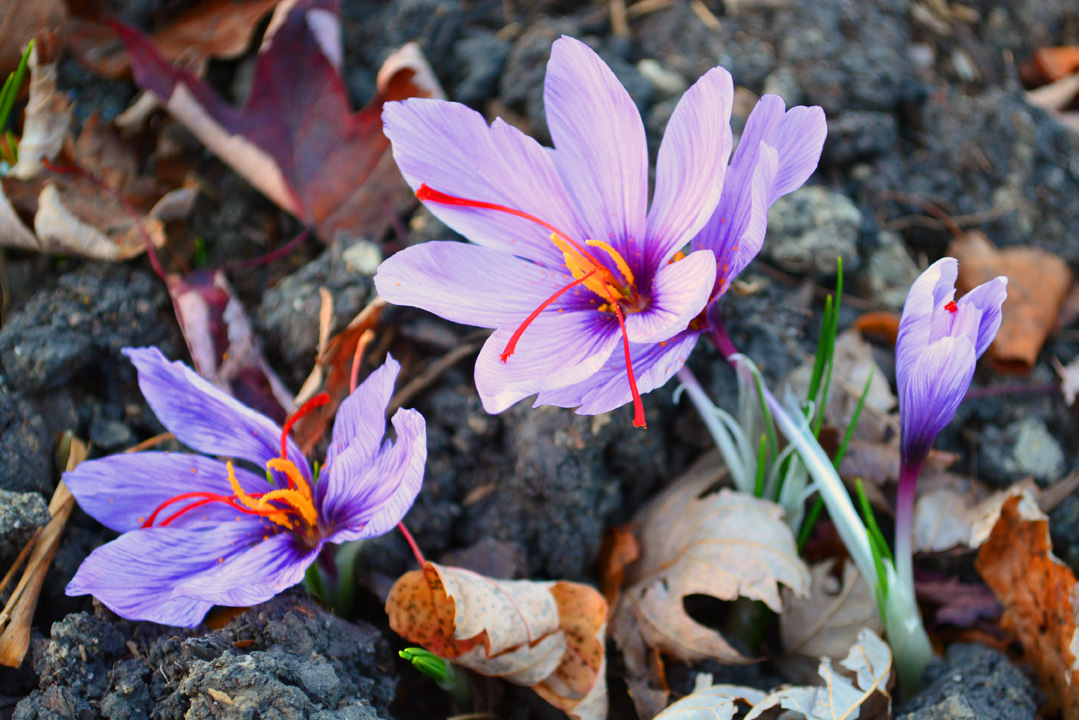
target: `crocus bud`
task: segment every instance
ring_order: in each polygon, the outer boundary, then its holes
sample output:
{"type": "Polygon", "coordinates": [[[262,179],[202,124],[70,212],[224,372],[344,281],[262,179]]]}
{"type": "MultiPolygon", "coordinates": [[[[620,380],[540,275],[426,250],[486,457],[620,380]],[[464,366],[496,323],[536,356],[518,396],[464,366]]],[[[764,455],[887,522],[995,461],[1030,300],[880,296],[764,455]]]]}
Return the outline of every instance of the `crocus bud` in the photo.
{"type": "Polygon", "coordinates": [[[958,300],[954,299],[958,261],[947,256],[933,264],[916,280],[908,294],[900,321],[896,350],[896,362],[902,441],[901,450],[903,467],[915,468],[921,465],[936,437],[952,418],[969,387],[977,360],[993,340],[1001,323],[1001,306],[1006,298],[1007,277],[1001,276],[979,286],[958,300]]]}

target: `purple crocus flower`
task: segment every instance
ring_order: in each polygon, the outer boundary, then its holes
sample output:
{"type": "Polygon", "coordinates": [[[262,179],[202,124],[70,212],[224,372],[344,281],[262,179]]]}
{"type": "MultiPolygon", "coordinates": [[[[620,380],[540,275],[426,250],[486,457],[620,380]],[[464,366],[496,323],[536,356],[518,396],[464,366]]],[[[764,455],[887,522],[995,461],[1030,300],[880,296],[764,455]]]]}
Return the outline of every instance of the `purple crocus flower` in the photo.
{"type": "Polygon", "coordinates": [[[633,101],[606,64],[587,45],[565,36],[552,46],[544,90],[546,114],[555,149],[547,149],[499,119],[489,126],[481,115],[463,105],[433,100],[412,99],[385,105],[384,128],[403,176],[437,217],[474,243],[431,242],[406,249],[382,263],[375,280],[379,294],[392,303],[421,307],[452,321],[494,329],[476,362],[476,385],[486,411],[498,413],[526,397],[538,394],[536,404],[565,404],[558,392],[572,387],[577,406],[585,393],[609,383],[604,368],[618,362],[623,369],[616,382],[635,406],[634,425],[644,426],[644,416],[630,359],[634,346],[646,350],[677,336],[706,307],[716,281],[716,258],[709,248],[683,257],[679,252],[714,214],[733,142],[729,122],[733,98],[733,80],[723,68],[709,70],[682,98],[669,122],[658,156],[654,195],[649,209],[649,160],[643,123],[633,101]]]}
{"type": "Polygon", "coordinates": [[[970,385],[977,360],[994,339],[1001,323],[1001,307],[1006,298],[1007,277],[1000,276],[973,289],[958,300],[954,300],[958,261],[946,256],[934,263],[914,282],[907,296],[900,322],[896,346],[896,370],[901,428],[901,466],[896,515],[896,547],[897,571],[912,587],[910,537],[917,477],[935,439],[954,416],[970,385]]]}
{"type": "MultiPolygon", "coordinates": [[[[648,344],[630,343],[630,355],[640,391],[644,393],[662,386],[682,367],[701,334],[710,330],[713,320],[709,317],[718,312],[718,301],[734,279],[760,251],[766,234],[768,210],[777,199],[801,186],[817,168],[827,131],[824,113],[820,107],[795,106],[787,110],[780,96],[766,95],[760,99],[748,118],[737,148],[725,173],[719,202],[707,222],[692,240],[690,250],[695,254],[703,249],[714,253],[717,267],[716,278],[705,308],[687,327],[664,342],[648,344]]],[[[578,413],[593,414],[607,412],[630,401],[630,394],[620,379],[626,372],[626,362],[613,356],[602,370],[585,382],[540,394],[537,403],[579,408],[578,413]]]]}
{"type": "Polygon", "coordinates": [[[99,522],[123,535],[90,553],[67,588],[67,595],[91,594],[124,618],[191,627],[198,625],[212,605],[247,606],[260,603],[299,582],[325,542],[336,543],[376,536],[393,528],[409,509],[420,488],[426,456],[425,422],[415,410],[398,410],[392,419],[397,442],[384,441],[385,413],[400,366],[391,357],[340,405],[325,464],[315,481],[308,462],[284,429],[222,392],[180,362],[169,362],[155,347],[124,350],[137,368],[141,389],[158,419],[184,444],[207,455],[229,457],[266,470],[266,475],[203,455],[151,452],[116,455],[83,463],[63,477],[81,507],[99,522]]]}

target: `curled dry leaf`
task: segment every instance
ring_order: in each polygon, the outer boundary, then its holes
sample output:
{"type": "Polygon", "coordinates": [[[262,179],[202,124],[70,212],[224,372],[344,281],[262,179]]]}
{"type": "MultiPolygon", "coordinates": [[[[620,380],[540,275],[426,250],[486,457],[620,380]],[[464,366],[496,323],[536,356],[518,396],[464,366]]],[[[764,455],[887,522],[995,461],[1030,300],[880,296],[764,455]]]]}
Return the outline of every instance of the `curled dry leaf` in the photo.
{"type": "Polygon", "coordinates": [[[446,659],[484,675],[499,677],[533,689],[545,700],[574,718],[602,720],[607,712],[604,641],[607,606],[601,595],[589,586],[568,582],[544,582],[495,580],[464,569],[442,566],[427,562],[422,569],[405,573],[392,587],[385,607],[391,628],[401,636],[446,659]]]}
{"type": "Polygon", "coordinates": [[[30,74],[29,95],[21,137],[18,144],[19,159],[7,174],[11,177],[26,180],[38,174],[42,169],[41,158],[55,159],[63,147],[73,110],[64,94],[57,92],[57,63],[41,63],[39,45],[35,43],[28,60],[30,74]]]}
{"type": "Polygon", "coordinates": [[[260,49],[248,98],[240,110],[231,106],[189,72],[171,66],[148,38],[132,28],[116,26],[126,46],[137,85],[153,95],[214,153],[275,203],[311,226],[327,243],[339,235],[352,238],[381,236],[398,213],[415,201],[395,166],[389,144],[382,131],[381,113],[384,102],[412,97],[440,97],[444,96],[417,45],[409,44],[388,58],[378,77],[376,96],[360,111],[352,113],[341,71],[342,54],[337,3],[332,0],[300,0],[278,7],[260,49]]]}
{"type": "Polygon", "coordinates": [[[710,657],[731,664],[751,662],[714,630],[698,623],[685,611],[684,598],[697,593],[732,602],[741,597],[762,601],[777,613],[783,611],[780,584],[803,596],[808,593],[809,572],[798,554],[793,534],[783,521],[781,508],[777,504],[723,488],[716,491],[723,469],[716,464],[710,473],[694,468],[653,500],[635,519],[641,526],[639,541],[641,558],[626,569],[626,586],[613,615],[612,634],[624,654],[631,691],[641,716],[662,708],[666,695],[655,654],[663,653],[686,662],[710,657]]]}
{"type": "Polygon", "coordinates": [[[754,689],[731,686],[715,686],[694,693],[674,704],[658,716],[655,720],[729,720],[740,703],[750,703],[753,707],[743,719],[766,718],[782,718],[789,720],[801,717],[807,720],[884,720],[891,717],[891,701],[887,686],[891,673],[892,655],[888,645],[870,630],[862,630],[855,644],[839,664],[845,672],[838,672],[827,657],[822,660],[818,670],[822,685],[781,688],[766,696],[754,689]]]}
{"type": "Polygon", "coordinates": [[[784,648],[788,654],[799,654],[815,658],[837,657],[848,651],[856,642],[865,628],[881,634],[884,630],[874,593],[851,562],[844,562],[840,576],[835,574],[836,559],[831,559],[809,567],[812,580],[809,595],[801,598],[785,587],[783,593],[785,611],[780,617],[780,630],[784,648]]]}
{"type": "Polygon", "coordinates": [[[950,244],[948,253],[959,260],[957,287],[960,295],[999,275],[1009,276],[1008,298],[1003,307],[1003,319],[995,340],[987,352],[995,366],[1002,371],[1021,373],[1030,372],[1048,336],[1055,326],[1073,279],[1072,271],[1062,258],[1037,247],[1010,247],[1000,251],[979,231],[970,231],[950,244]]]}
{"type": "Polygon", "coordinates": [[[177,318],[195,368],[199,374],[246,405],[282,424],[292,403],[292,396],[262,355],[261,343],[253,331],[243,306],[220,270],[203,270],[184,276],[174,274],[167,277],[167,285],[177,318]]]}
{"type": "Polygon", "coordinates": [[[1079,638],[1076,612],[1079,593],[1074,572],[1052,553],[1047,516],[1038,508],[1031,493],[1010,497],[1002,506],[999,518],[979,552],[975,566],[1003,606],[1001,627],[1019,639],[1023,647],[1025,659],[1035,668],[1048,699],[1045,715],[1050,716],[1058,713],[1066,720],[1076,720],[1079,716],[1079,638]]]}

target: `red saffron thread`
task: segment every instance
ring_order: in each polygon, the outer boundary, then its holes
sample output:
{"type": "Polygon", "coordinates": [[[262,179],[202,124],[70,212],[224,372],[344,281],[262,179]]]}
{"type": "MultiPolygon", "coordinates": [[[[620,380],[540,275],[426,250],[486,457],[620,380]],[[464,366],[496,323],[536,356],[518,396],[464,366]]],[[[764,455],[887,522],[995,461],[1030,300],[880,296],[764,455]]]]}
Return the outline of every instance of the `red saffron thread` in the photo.
{"type": "Polygon", "coordinates": [[[594,268],[592,271],[561,288],[536,308],[516,330],[511,337],[500,356],[501,362],[506,363],[509,357],[515,352],[516,344],[526,328],[548,307],[567,291],[584,282],[599,270],[594,268]]]}
{"type": "Polygon", "coordinates": [[[957,303],[953,300],[945,305],[945,309],[952,313],[956,313],[958,308],[957,303]]]}

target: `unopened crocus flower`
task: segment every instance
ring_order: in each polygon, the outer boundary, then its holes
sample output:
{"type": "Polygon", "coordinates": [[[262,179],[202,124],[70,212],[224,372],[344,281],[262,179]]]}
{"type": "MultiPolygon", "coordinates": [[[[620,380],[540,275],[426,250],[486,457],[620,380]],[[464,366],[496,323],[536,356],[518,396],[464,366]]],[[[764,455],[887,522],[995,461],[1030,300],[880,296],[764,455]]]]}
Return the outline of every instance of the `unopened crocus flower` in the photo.
{"type": "Polygon", "coordinates": [[[1002,276],[980,285],[958,299],[954,299],[958,265],[957,259],[945,257],[931,265],[913,284],[908,294],[900,322],[896,346],[896,369],[901,429],[901,464],[896,516],[896,548],[897,570],[902,581],[913,587],[911,556],[911,527],[917,477],[935,439],[954,416],[971,383],[977,360],[992,342],[1001,323],[1001,307],[1006,297],[1007,278],[1002,276]]]}
{"type": "Polygon", "coordinates": [[[620,363],[619,389],[635,406],[634,425],[644,426],[644,415],[630,356],[671,340],[702,312],[716,283],[716,258],[710,249],[683,256],[679,251],[701,230],[716,208],[733,142],[729,121],[733,100],[733,80],[722,67],[710,70],[683,96],[669,122],[658,155],[654,194],[649,208],[649,159],[644,127],[636,106],[608,66],[587,45],[566,36],[553,44],[544,87],[545,111],[555,150],[547,149],[498,118],[490,127],[480,114],[460,104],[417,98],[385,105],[384,127],[401,173],[433,214],[474,243],[430,242],[403,250],[382,264],[375,279],[379,294],[392,303],[419,307],[456,322],[495,329],[477,359],[475,379],[485,410],[497,414],[527,396],[538,395],[536,404],[583,406],[585,396],[611,382],[602,369],[620,363]]]}
{"type": "Polygon", "coordinates": [[[198,624],[212,605],[243,606],[258,604],[299,582],[324,545],[381,535],[395,526],[411,506],[420,488],[426,456],[425,422],[415,410],[398,410],[392,419],[397,442],[384,441],[385,414],[399,366],[391,357],[348,397],[338,410],[326,462],[316,480],[305,457],[287,434],[293,418],[282,428],[213,386],[182,363],[169,361],[155,348],[125,349],[137,369],[140,387],[158,419],[185,445],[205,455],[162,452],[123,454],[85,462],[63,477],[81,507],[102,524],[124,534],[91,553],[66,589],[69,595],[91,594],[125,618],[191,627],[198,624]]]}

